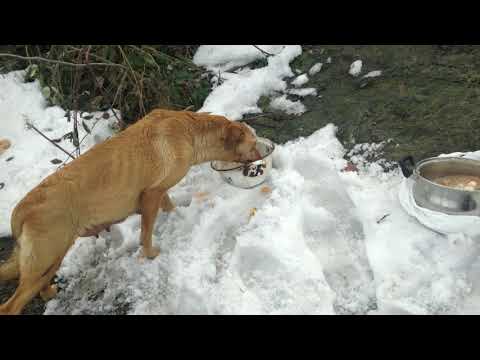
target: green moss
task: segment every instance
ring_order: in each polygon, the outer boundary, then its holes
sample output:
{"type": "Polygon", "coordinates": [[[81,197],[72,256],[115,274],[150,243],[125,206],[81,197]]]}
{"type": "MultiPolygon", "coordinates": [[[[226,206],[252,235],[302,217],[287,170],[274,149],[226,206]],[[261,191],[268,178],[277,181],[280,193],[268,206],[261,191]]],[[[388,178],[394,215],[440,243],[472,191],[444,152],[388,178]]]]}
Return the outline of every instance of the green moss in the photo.
{"type": "Polygon", "coordinates": [[[322,98],[306,97],[303,101],[309,111],[301,116],[292,116],[276,129],[258,127],[260,135],[269,136],[280,143],[302,136],[307,136],[330,122],[339,128],[338,137],[348,149],[355,143],[394,140],[385,149],[385,157],[389,160],[396,160],[407,154],[412,154],[418,159],[454,151],[470,151],[479,149],[480,127],[480,96],[478,68],[480,64],[480,46],[452,47],[445,51],[434,45],[371,45],[365,46],[343,45],[304,46],[304,53],[292,63],[292,67],[305,71],[316,62],[325,63],[321,71],[310,79],[306,86],[317,88],[322,98]],[[375,79],[365,88],[358,88],[358,80],[348,74],[349,65],[359,57],[363,62],[363,74],[375,70],[383,70],[383,75],[375,79]],[[333,59],[331,65],[325,62],[329,56],[333,59]]]}

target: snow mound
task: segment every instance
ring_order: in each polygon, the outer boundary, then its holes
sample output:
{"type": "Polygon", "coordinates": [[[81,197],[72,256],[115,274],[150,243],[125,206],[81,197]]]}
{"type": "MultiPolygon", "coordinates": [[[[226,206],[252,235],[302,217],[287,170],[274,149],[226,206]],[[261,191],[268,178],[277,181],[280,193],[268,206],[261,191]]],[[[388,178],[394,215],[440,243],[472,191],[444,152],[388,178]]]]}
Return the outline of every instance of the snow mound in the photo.
{"type": "Polygon", "coordinates": [[[316,96],[317,94],[317,90],[314,88],[301,88],[299,89],[288,89],[287,92],[289,94],[298,96],[302,97],[309,96],[316,96]]]}
{"type": "Polygon", "coordinates": [[[377,77],[382,75],[382,71],[380,70],[374,70],[376,71],[372,71],[364,75],[363,78],[370,78],[377,77]]]}
{"type": "Polygon", "coordinates": [[[272,109],[286,112],[288,114],[299,115],[305,112],[306,110],[305,106],[299,101],[292,101],[288,99],[286,95],[281,96],[273,99],[269,105],[272,109]]]}
{"type": "Polygon", "coordinates": [[[292,85],[296,87],[300,87],[307,83],[309,80],[307,74],[302,74],[295,78],[291,83],[292,85]]]}
{"type": "Polygon", "coordinates": [[[355,60],[351,65],[349,69],[349,74],[355,77],[359,75],[361,72],[363,64],[361,60],[355,60]]]}
{"type": "Polygon", "coordinates": [[[321,71],[322,67],[323,67],[323,63],[316,63],[310,68],[309,72],[308,72],[310,76],[312,76],[321,71]]]}
{"type": "Polygon", "coordinates": [[[124,305],[130,314],[309,314],[364,313],[375,308],[375,288],[365,249],[362,225],[354,211],[354,205],[346,191],[337,185],[341,182],[336,168],[344,163],[338,158],[332,161],[329,155],[343,155],[343,149],[334,136],[336,127],[328,126],[310,137],[279,148],[275,155],[276,166],[267,184],[273,191],[268,195],[262,194],[260,190],[240,191],[222,182],[217,175],[205,165],[194,168],[171,192],[173,199],[183,204],[169,215],[160,215],[155,226],[154,241],[162,250],[161,255],[152,261],[143,261],[139,257],[140,222],[138,217],[131,217],[127,222],[114,226],[111,233],[102,234],[100,238],[78,241],[65,260],[59,274],[65,286],[56,298],[48,303],[46,314],[84,313],[95,314],[113,313],[124,305]],[[192,199],[192,194],[199,191],[210,193],[206,200],[192,199]],[[252,207],[257,209],[256,215],[249,220],[249,211],[252,207]]]}
{"type": "Polygon", "coordinates": [[[282,79],[293,76],[289,63],[295,58],[301,54],[301,47],[297,45],[290,46],[286,46],[275,56],[268,57],[268,65],[259,69],[247,70],[237,74],[231,73],[225,73],[221,74],[225,81],[214,89],[207,98],[199,112],[208,112],[219,115],[222,115],[232,120],[240,120],[244,114],[251,113],[260,113],[261,109],[256,105],[261,96],[270,96],[283,91],[287,88],[287,83],[282,79]]]}
{"type": "MultiPolygon", "coordinates": [[[[218,73],[228,71],[236,67],[246,65],[254,61],[265,57],[266,55],[252,45],[201,45],[196,52],[194,56],[193,61],[196,65],[204,67],[211,71],[218,73]]],[[[257,45],[258,48],[270,54],[276,55],[282,51],[285,45],[257,45]]]]}

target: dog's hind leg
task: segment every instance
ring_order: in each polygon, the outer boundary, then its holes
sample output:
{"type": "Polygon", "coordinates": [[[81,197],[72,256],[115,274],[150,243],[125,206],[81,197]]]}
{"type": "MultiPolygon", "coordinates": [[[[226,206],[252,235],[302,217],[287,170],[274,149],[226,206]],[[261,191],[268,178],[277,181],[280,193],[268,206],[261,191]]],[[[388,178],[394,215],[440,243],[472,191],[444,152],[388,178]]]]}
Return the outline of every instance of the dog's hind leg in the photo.
{"type": "Polygon", "coordinates": [[[58,260],[54,263],[43,273],[28,273],[22,272],[22,264],[20,269],[21,273],[20,278],[19,285],[11,298],[5,303],[0,306],[0,315],[16,315],[20,314],[25,306],[43,289],[49,286],[51,280],[57,271],[63,259],[63,256],[62,259],[58,260]]]}
{"type": "Polygon", "coordinates": [[[19,264],[18,255],[19,251],[18,250],[18,246],[15,246],[8,260],[0,265],[0,281],[5,281],[17,279],[19,275],[19,268],[18,270],[19,264]]]}
{"type": "Polygon", "coordinates": [[[51,295],[54,290],[50,287],[51,281],[58,270],[69,247],[68,245],[72,243],[63,241],[64,237],[62,232],[56,233],[51,231],[44,232],[43,236],[39,236],[38,228],[34,231],[24,226],[21,236],[18,241],[18,267],[20,275],[18,287],[9,300],[0,306],[0,314],[20,314],[25,306],[37,295],[41,292],[47,298],[51,295]]]}

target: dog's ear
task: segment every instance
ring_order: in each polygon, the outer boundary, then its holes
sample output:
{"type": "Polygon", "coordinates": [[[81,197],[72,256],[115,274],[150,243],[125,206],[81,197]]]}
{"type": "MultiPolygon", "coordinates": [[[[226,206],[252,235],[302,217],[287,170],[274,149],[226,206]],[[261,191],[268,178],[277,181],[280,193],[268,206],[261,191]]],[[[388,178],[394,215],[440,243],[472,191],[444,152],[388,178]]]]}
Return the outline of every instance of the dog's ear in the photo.
{"type": "Polygon", "coordinates": [[[224,146],[225,150],[233,150],[237,144],[241,142],[245,136],[244,131],[241,125],[237,123],[233,122],[227,126],[226,133],[224,140],[224,146]]]}

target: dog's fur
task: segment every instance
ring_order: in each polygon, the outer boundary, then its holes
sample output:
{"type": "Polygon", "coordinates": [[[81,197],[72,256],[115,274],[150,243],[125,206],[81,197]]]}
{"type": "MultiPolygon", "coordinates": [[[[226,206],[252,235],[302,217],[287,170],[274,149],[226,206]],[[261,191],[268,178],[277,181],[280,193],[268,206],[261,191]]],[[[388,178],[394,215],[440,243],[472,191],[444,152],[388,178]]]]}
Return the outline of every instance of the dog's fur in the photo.
{"type": "Polygon", "coordinates": [[[51,285],[51,281],[60,266],[65,255],[77,238],[94,235],[136,213],[141,214],[141,231],[140,240],[143,256],[154,259],[160,250],[152,246],[152,230],[159,208],[169,212],[175,208],[166,192],[184,177],[192,165],[214,160],[242,162],[258,160],[260,155],[256,149],[256,138],[250,129],[243,124],[230,121],[224,117],[184,111],[158,110],[153,111],[135,124],[104,142],[95,146],[78,158],[45,179],[19,202],[12,213],[11,226],[16,246],[9,260],[0,267],[0,280],[12,280],[19,277],[19,283],[15,293],[8,301],[0,306],[0,314],[19,314],[38,292],[46,300],[56,295],[56,288],[51,285]]]}

